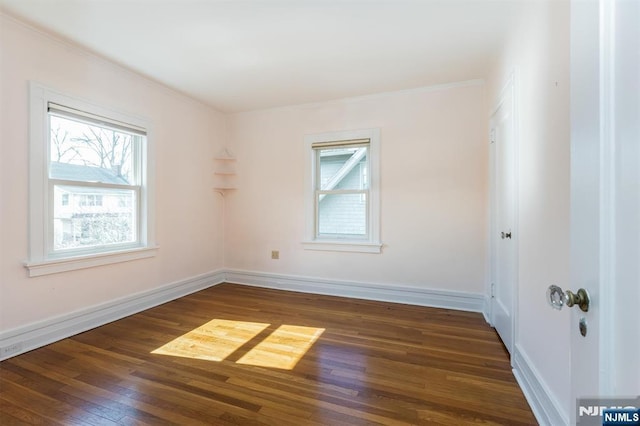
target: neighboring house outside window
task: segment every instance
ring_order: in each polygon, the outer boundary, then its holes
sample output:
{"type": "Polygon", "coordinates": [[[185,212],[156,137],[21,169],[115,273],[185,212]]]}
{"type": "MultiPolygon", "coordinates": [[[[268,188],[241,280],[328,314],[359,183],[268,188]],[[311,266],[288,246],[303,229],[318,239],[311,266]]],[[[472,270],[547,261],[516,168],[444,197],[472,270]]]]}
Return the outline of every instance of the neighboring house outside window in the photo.
{"type": "Polygon", "coordinates": [[[324,238],[345,239],[367,239],[368,230],[367,219],[369,187],[365,172],[368,162],[369,141],[363,141],[356,144],[350,142],[343,145],[323,147],[322,143],[313,147],[316,158],[316,197],[315,201],[317,210],[316,227],[316,239],[324,238]]]}
{"type": "MultiPolygon", "coordinates": [[[[53,219],[54,233],[54,248],[58,249],[129,242],[134,238],[135,220],[131,203],[123,202],[132,199],[127,190],[119,191],[102,191],[90,187],[84,188],[64,185],[54,187],[54,215],[53,219]]],[[[91,180],[99,172],[102,183],[121,185],[126,185],[127,181],[116,172],[100,168],[57,162],[51,162],[51,176],[64,176],[70,179],[78,179],[91,180]]]]}
{"type": "Polygon", "coordinates": [[[100,194],[87,194],[83,195],[78,196],[80,200],[78,205],[84,207],[89,206],[102,206],[102,197],[104,197],[100,194]]]}
{"type": "Polygon", "coordinates": [[[26,265],[31,276],[47,274],[152,256],[155,249],[153,234],[153,212],[151,208],[153,196],[153,167],[147,135],[148,123],[144,120],[119,113],[67,96],[33,83],[31,89],[30,231],[30,258],[26,265]]]}
{"type": "Polygon", "coordinates": [[[306,215],[306,234],[305,248],[319,250],[351,251],[379,253],[381,246],[379,234],[379,129],[329,133],[306,136],[305,141],[307,150],[306,215]]]}

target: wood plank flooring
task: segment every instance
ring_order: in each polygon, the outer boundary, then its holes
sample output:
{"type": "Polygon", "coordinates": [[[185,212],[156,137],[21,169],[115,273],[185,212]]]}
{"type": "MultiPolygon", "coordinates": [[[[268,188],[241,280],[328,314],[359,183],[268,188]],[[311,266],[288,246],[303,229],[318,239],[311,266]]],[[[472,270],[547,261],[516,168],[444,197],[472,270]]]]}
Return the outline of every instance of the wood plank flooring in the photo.
{"type": "Polygon", "coordinates": [[[388,425],[535,424],[534,418],[512,374],[506,351],[495,333],[478,313],[473,313],[263,289],[230,284],[222,284],[55,343],[0,363],[0,424],[87,425],[357,425],[383,424],[388,425]]]}

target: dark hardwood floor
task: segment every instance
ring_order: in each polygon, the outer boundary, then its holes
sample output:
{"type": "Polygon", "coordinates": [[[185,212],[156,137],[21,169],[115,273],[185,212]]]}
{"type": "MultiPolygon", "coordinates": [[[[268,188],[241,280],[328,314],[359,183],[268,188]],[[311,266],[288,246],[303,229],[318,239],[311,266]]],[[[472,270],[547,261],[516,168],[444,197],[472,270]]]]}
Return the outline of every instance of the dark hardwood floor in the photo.
{"type": "Polygon", "coordinates": [[[535,424],[535,420],[511,372],[508,357],[494,330],[476,313],[313,295],[222,284],[10,359],[0,363],[0,424],[126,425],[280,425],[418,424],[423,425],[497,424],[512,425],[535,424]]]}

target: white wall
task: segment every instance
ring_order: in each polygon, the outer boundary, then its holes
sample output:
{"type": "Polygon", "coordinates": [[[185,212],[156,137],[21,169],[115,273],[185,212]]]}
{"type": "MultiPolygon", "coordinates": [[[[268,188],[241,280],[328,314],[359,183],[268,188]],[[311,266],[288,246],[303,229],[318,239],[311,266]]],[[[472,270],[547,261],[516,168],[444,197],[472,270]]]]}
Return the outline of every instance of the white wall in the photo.
{"type": "Polygon", "coordinates": [[[242,113],[230,116],[231,147],[238,159],[238,190],[226,196],[226,266],[232,269],[331,279],[466,292],[480,294],[484,290],[487,216],[487,120],[483,84],[476,83],[345,100],[242,113]],[[342,253],[305,250],[301,244],[304,238],[304,135],[309,134],[368,128],[381,128],[381,236],[384,246],[381,254],[342,253]],[[280,260],[271,260],[271,249],[280,250],[280,260]]]}
{"type": "Polygon", "coordinates": [[[508,75],[515,69],[519,115],[519,319],[516,334],[516,352],[523,354],[534,374],[566,418],[571,405],[569,387],[569,313],[552,311],[545,303],[544,290],[551,283],[567,286],[569,275],[569,83],[568,2],[531,2],[513,31],[485,87],[478,84],[460,85],[224,116],[188,98],[111,63],[2,16],[0,24],[0,237],[0,332],[159,287],[220,268],[373,283],[475,293],[485,291],[488,188],[487,118],[508,75]],[[28,81],[32,79],[58,90],[150,119],[154,124],[157,164],[157,239],[161,249],[155,258],[29,279],[22,264],[27,258],[28,164],[28,81]],[[384,243],[382,255],[309,251],[302,249],[304,222],[304,134],[375,127],[381,129],[381,236],[384,243]],[[227,144],[238,157],[238,190],[227,192],[224,201],[212,191],[212,156],[227,144]],[[270,260],[271,249],[280,250],[280,260],[270,260]]]}
{"type": "Polygon", "coordinates": [[[0,163],[0,241],[0,332],[51,318],[210,272],[223,266],[222,201],[212,190],[212,158],[225,140],[225,116],[186,97],[98,57],[25,26],[6,16],[0,16],[0,46],[1,50],[0,81],[1,152],[0,163]],[[28,80],[34,80],[52,88],[109,107],[151,119],[154,137],[150,142],[156,149],[156,210],[158,255],[154,258],[28,279],[23,263],[28,253],[28,80]]]}
{"type": "Polygon", "coordinates": [[[570,143],[569,110],[569,2],[531,2],[515,25],[501,57],[488,81],[487,97],[490,111],[495,107],[501,88],[515,69],[517,106],[519,117],[519,204],[519,274],[518,322],[516,332],[516,352],[528,360],[533,371],[565,419],[574,405],[570,398],[570,335],[568,310],[554,311],[545,302],[545,290],[551,284],[557,284],[566,290],[569,283],[570,143]]]}

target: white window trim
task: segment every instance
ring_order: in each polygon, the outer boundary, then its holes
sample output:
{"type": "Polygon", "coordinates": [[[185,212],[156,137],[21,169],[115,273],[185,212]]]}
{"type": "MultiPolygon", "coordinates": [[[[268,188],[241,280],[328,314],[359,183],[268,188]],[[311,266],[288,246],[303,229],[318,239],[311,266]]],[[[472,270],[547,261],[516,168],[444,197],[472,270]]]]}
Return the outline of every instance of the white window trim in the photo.
{"type": "Polygon", "coordinates": [[[152,130],[149,122],[145,119],[109,109],[54,90],[34,82],[30,82],[30,94],[29,139],[30,143],[29,176],[29,259],[24,264],[28,271],[30,277],[51,274],[151,257],[155,255],[157,248],[155,241],[155,216],[154,212],[155,198],[155,167],[153,143],[148,142],[152,137],[152,130]],[[47,175],[49,142],[48,106],[50,102],[137,126],[147,130],[147,143],[142,156],[142,171],[140,215],[140,243],[134,247],[127,247],[111,251],[97,250],[93,252],[84,250],[81,254],[57,255],[53,256],[49,253],[50,209],[49,180],[47,175]]]}
{"type": "Polygon", "coordinates": [[[305,201],[305,239],[302,243],[305,249],[313,250],[370,253],[381,253],[382,243],[380,239],[380,198],[379,194],[380,180],[380,129],[365,129],[361,130],[344,131],[315,134],[305,136],[305,189],[304,193],[305,201]],[[336,239],[316,238],[315,223],[316,217],[314,196],[315,192],[316,164],[314,151],[312,147],[313,143],[355,140],[369,139],[369,170],[370,182],[369,195],[370,199],[368,215],[368,239],[361,239],[357,238],[349,239],[342,238],[336,239]]]}

